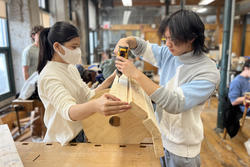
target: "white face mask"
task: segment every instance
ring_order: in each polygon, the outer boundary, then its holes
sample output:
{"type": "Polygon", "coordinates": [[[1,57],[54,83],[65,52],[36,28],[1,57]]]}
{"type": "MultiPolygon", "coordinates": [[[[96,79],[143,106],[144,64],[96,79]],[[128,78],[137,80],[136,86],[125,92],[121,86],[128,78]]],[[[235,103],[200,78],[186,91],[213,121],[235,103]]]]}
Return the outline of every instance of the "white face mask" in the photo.
{"type": "Polygon", "coordinates": [[[70,64],[81,64],[81,51],[79,47],[73,50],[69,49],[62,45],[60,45],[64,50],[65,54],[60,53],[59,51],[56,51],[61,57],[64,61],[70,64]]]}

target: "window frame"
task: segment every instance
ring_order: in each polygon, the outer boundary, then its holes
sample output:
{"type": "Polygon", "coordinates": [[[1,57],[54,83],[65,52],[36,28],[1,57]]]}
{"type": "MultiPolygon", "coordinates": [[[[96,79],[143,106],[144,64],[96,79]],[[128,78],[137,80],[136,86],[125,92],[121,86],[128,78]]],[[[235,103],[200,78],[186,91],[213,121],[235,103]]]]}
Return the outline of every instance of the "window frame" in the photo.
{"type": "Polygon", "coordinates": [[[38,2],[38,5],[40,9],[44,11],[49,13],[49,1],[48,0],[44,0],[45,4],[45,8],[39,6],[39,1],[41,0],[36,1],[38,2]]]}
{"type": "Polygon", "coordinates": [[[6,33],[7,41],[7,46],[5,47],[0,47],[0,53],[1,53],[5,54],[6,62],[7,71],[9,84],[10,91],[4,94],[0,95],[0,102],[4,100],[13,96],[15,96],[16,91],[15,86],[14,76],[13,65],[12,61],[11,48],[9,32],[9,27],[8,16],[7,9],[7,5],[5,2],[6,14],[6,25],[7,35],[6,33]]]}

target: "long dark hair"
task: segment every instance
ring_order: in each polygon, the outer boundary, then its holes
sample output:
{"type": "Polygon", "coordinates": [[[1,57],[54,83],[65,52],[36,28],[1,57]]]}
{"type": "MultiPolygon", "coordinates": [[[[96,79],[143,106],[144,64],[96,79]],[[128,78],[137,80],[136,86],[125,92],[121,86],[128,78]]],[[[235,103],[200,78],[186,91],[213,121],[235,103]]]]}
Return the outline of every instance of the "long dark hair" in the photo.
{"type": "Polygon", "coordinates": [[[37,70],[39,74],[47,63],[49,61],[52,59],[54,52],[53,45],[56,41],[57,42],[63,45],[66,42],[76,37],[79,37],[78,29],[74,26],[66,22],[57,22],[50,28],[46,28],[41,31],[39,38],[39,60],[37,70]]]}
{"type": "Polygon", "coordinates": [[[200,18],[195,12],[187,10],[179,10],[174,13],[168,17],[164,18],[164,20],[162,21],[158,31],[160,36],[164,35],[166,28],[168,28],[172,39],[178,43],[185,42],[194,39],[193,43],[192,41],[192,47],[194,50],[194,54],[200,54],[203,52],[207,53],[208,51],[207,47],[205,45],[205,37],[204,33],[205,27],[203,23],[200,18]]]}

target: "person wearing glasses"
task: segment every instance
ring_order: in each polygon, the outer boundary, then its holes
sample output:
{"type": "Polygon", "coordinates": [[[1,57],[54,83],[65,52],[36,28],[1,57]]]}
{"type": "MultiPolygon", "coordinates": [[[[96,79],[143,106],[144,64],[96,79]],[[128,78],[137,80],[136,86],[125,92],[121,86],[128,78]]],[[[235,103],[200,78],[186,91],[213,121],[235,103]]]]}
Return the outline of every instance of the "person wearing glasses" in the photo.
{"type": "Polygon", "coordinates": [[[205,55],[208,51],[204,43],[205,39],[204,33],[205,27],[198,15],[194,12],[187,10],[179,10],[163,20],[159,28],[160,35],[165,37],[166,41],[165,46],[161,46],[147,42],[142,39],[135,37],[131,37],[123,38],[119,40],[114,51],[117,55],[119,46],[128,46],[135,55],[140,56],[146,61],[158,67],[160,78],[160,84],[158,85],[148,78],[129,61],[119,56],[117,57],[116,66],[122,73],[138,82],[138,83],[156,104],[156,112],[160,130],[161,131],[163,144],[165,151],[164,163],[169,167],[196,167],[200,166],[200,154],[201,144],[204,137],[203,132],[203,124],[200,116],[202,109],[202,105],[210,96],[216,88],[220,79],[219,72],[216,67],[216,64],[205,55]]]}

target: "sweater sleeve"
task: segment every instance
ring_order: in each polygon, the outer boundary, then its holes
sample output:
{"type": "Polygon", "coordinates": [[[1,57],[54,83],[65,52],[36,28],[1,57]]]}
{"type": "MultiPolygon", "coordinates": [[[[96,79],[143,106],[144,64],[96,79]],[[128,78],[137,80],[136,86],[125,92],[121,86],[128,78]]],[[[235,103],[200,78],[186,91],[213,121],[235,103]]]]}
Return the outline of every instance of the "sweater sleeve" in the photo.
{"type": "Polygon", "coordinates": [[[165,59],[168,59],[171,55],[170,51],[169,51],[168,47],[164,46],[160,46],[157,44],[152,44],[147,41],[144,41],[144,40],[137,37],[136,38],[137,47],[135,49],[131,49],[134,54],[138,56],[142,56],[144,61],[145,61],[157,67],[161,67],[161,63],[165,61],[165,59]]]}
{"type": "Polygon", "coordinates": [[[40,83],[40,88],[41,92],[40,93],[41,95],[46,97],[48,101],[52,104],[55,109],[56,107],[56,111],[59,111],[59,113],[65,120],[72,121],[69,116],[69,110],[71,106],[76,104],[76,100],[72,97],[68,91],[63,85],[63,83],[59,80],[55,78],[44,78],[40,83]]]}
{"type": "Polygon", "coordinates": [[[158,88],[150,97],[153,101],[167,112],[174,114],[178,114],[182,112],[184,112],[204,102],[208,99],[215,89],[215,84],[212,83],[208,81],[202,80],[198,80],[200,81],[192,81],[188,83],[186,83],[177,88],[173,89],[168,88],[168,84],[167,86],[158,88]]]}

